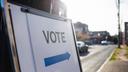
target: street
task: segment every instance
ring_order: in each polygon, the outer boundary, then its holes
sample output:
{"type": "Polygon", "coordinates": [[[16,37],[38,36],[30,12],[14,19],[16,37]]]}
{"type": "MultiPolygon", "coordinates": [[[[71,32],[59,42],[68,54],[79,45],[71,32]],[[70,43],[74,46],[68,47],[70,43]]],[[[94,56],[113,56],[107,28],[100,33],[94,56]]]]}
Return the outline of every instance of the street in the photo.
{"type": "Polygon", "coordinates": [[[116,49],[116,45],[94,45],[89,48],[89,53],[88,54],[84,56],[80,56],[82,66],[83,72],[96,72],[102,65],[110,55],[113,51],[114,49],[115,47],[116,49]]]}

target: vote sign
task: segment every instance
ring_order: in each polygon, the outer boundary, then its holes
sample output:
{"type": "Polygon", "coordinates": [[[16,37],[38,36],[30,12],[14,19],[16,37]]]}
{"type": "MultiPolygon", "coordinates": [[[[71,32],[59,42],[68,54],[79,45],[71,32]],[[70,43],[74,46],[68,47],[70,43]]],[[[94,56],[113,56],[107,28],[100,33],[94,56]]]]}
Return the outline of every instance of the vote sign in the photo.
{"type": "Polygon", "coordinates": [[[28,18],[30,30],[31,37],[32,41],[33,49],[35,57],[35,60],[38,72],[70,72],[80,72],[79,62],[78,61],[74,42],[74,38],[73,36],[71,24],[70,22],[57,20],[44,17],[30,14],[28,14],[28,18]]]}
{"type": "Polygon", "coordinates": [[[19,59],[21,70],[23,72],[31,71],[32,72],[81,72],[80,66],[76,50],[74,38],[72,29],[71,22],[67,20],[68,21],[59,20],[51,18],[38,15],[30,13],[27,13],[21,12],[21,7],[13,5],[9,5],[11,6],[11,10],[13,23],[16,41],[19,59]]]}

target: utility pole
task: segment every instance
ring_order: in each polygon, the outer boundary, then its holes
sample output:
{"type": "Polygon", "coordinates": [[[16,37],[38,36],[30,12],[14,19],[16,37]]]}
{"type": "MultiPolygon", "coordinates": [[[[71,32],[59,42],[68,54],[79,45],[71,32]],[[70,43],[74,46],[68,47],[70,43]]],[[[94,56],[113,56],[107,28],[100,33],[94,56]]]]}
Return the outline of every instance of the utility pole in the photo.
{"type": "Polygon", "coordinates": [[[120,42],[121,38],[120,40],[121,35],[120,22],[120,0],[118,0],[118,15],[117,13],[118,17],[118,48],[120,48],[120,42]]]}

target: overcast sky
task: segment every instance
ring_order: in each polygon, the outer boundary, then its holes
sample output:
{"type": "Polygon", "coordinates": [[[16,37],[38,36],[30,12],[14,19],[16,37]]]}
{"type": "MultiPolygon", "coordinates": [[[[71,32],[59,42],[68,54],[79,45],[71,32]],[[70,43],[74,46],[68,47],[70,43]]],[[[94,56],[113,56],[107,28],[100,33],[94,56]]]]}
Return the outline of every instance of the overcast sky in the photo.
{"type": "MultiPolygon", "coordinates": [[[[72,19],[74,23],[75,22],[80,21],[80,22],[85,23],[89,26],[89,30],[92,31],[103,31],[108,30],[106,31],[110,32],[111,35],[118,34],[118,30],[117,15],[117,11],[116,0],[61,0],[66,4],[67,8],[67,14],[68,18],[72,19]]],[[[121,0],[121,18],[122,16],[121,20],[122,24],[121,27],[123,31],[123,21],[128,21],[128,1],[126,0],[121,0]]]]}

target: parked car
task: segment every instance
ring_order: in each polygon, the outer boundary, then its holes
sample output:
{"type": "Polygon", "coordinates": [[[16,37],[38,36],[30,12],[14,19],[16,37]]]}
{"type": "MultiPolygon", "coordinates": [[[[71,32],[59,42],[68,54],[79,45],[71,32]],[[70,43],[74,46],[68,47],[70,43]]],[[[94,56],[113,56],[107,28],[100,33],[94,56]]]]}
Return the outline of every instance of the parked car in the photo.
{"type": "Polygon", "coordinates": [[[83,42],[88,45],[92,45],[92,42],[87,40],[83,42]]]}
{"type": "Polygon", "coordinates": [[[104,40],[105,41],[101,41],[101,44],[104,45],[108,45],[115,44],[113,42],[104,40]]]}
{"type": "Polygon", "coordinates": [[[102,40],[104,41],[101,41],[101,45],[108,45],[108,42],[106,40],[102,40]]]}
{"type": "Polygon", "coordinates": [[[78,41],[76,42],[77,46],[77,47],[79,51],[79,53],[87,53],[88,51],[89,46],[82,41],[78,41]]]}

